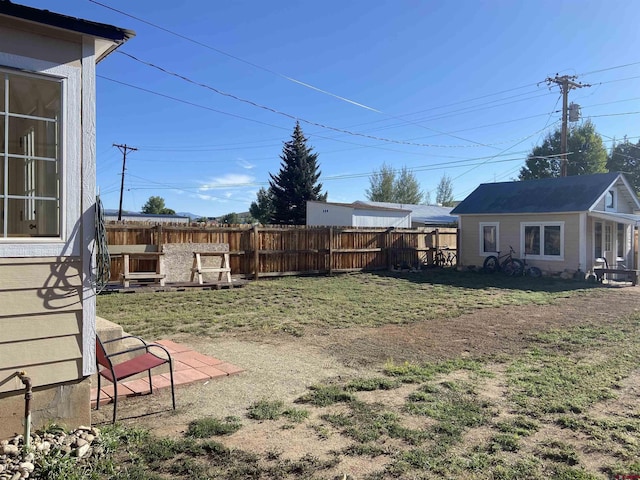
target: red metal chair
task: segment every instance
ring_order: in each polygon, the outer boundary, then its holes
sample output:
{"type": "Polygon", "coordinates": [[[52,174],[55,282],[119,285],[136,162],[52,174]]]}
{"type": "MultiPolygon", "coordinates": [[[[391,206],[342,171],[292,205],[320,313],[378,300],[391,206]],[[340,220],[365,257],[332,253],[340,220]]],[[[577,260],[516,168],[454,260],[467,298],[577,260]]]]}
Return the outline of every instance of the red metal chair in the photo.
{"type": "Polygon", "coordinates": [[[137,374],[147,372],[150,388],[149,393],[153,393],[151,374],[151,369],[165,364],[169,365],[173,409],[176,410],[172,359],[167,349],[163,346],[158,344],[145,342],[142,338],[134,336],[126,336],[109,340],[103,342],[96,334],[96,364],[98,372],[97,379],[97,400],[96,409],[99,409],[100,401],[101,378],[104,377],[114,385],[114,395],[113,424],[116,420],[118,396],[117,386],[118,382],[137,374]],[[140,341],[141,345],[112,353],[108,355],[103,345],[113,342],[126,339],[134,339],[140,341]],[[126,354],[134,354],[138,351],[143,353],[118,363],[113,363],[111,358],[126,354]],[[166,357],[152,353],[152,349],[161,349],[166,357]]]}

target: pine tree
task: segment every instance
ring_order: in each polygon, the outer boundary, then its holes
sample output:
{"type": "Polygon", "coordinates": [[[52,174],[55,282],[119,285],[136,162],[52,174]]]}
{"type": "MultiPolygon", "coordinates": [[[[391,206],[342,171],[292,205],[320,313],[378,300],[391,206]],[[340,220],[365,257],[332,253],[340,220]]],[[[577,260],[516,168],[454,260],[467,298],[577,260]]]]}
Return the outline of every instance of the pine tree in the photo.
{"type": "Polygon", "coordinates": [[[317,163],[317,153],[312,153],[312,148],[307,145],[307,141],[298,122],[297,122],[293,132],[291,140],[285,143],[281,157],[281,169],[277,176],[270,174],[270,187],[273,203],[273,210],[272,223],[288,225],[304,225],[306,221],[306,201],[326,201],[327,193],[321,194],[322,184],[318,182],[320,175],[317,163]]]}

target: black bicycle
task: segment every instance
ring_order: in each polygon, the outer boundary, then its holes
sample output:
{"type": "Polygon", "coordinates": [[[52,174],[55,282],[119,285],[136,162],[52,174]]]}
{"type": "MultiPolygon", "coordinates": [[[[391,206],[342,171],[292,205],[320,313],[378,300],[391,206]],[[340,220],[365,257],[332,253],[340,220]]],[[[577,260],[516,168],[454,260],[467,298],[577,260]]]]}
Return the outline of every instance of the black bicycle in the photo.
{"type": "Polygon", "coordinates": [[[530,266],[526,260],[526,252],[522,260],[523,265],[523,269],[522,274],[525,276],[530,276],[534,278],[538,278],[542,276],[542,272],[540,268],[534,266],[530,266]]]}
{"type": "Polygon", "coordinates": [[[439,267],[455,267],[457,263],[457,260],[455,251],[448,250],[448,246],[444,246],[441,248],[439,248],[434,256],[434,264],[439,267]],[[447,252],[445,255],[445,251],[447,252]]]}
{"type": "Polygon", "coordinates": [[[517,258],[514,258],[515,252],[511,246],[508,248],[510,249],[509,253],[502,255],[498,251],[496,255],[488,256],[484,261],[483,266],[483,270],[488,273],[493,273],[500,270],[508,276],[517,276],[522,275],[524,268],[523,262],[517,258]]]}

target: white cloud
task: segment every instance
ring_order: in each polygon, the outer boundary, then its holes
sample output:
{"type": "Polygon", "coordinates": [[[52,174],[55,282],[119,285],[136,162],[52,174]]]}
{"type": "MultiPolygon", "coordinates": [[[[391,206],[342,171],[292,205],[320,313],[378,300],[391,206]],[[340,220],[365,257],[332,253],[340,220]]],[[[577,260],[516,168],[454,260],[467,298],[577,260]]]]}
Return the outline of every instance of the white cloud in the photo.
{"type": "Polygon", "coordinates": [[[218,189],[224,189],[238,187],[243,187],[254,182],[255,178],[251,175],[239,174],[231,174],[226,174],[220,177],[215,177],[206,182],[202,183],[199,188],[200,192],[218,189]]]}
{"type": "Polygon", "coordinates": [[[237,164],[241,167],[247,170],[251,170],[251,169],[255,168],[255,164],[253,164],[249,162],[242,158],[240,158],[237,160],[237,164]]]}

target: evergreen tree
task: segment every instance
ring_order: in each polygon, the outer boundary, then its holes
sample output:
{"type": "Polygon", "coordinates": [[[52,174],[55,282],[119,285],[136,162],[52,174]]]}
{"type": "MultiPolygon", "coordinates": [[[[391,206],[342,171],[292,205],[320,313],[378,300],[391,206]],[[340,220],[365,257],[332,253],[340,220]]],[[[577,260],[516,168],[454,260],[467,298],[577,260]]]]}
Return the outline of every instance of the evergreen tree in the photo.
{"type": "Polygon", "coordinates": [[[273,200],[271,190],[263,187],[257,192],[257,201],[251,203],[249,211],[252,217],[258,222],[265,224],[270,224],[274,213],[273,200]]]}
{"type": "Polygon", "coordinates": [[[277,176],[270,174],[270,190],[273,201],[273,207],[272,224],[302,225],[306,224],[306,201],[326,201],[327,193],[321,194],[322,184],[318,182],[320,175],[317,163],[317,153],[312,153],[312,148],[307,145],[307,141],[298,122],[297,122],[293,132],[291,140],[284,144],[281,160],[281,168],[277,176]]]}
{"type": "Polygon", "coordinates": [[[453,205],[454,200],[453,195],[453,187],[451,179],[447,174],[444,174],[441,179],[437,187],[436,196],[436,203],[440,205],[449,207],[453,205]]]}
{"type": "MultiPolygon", "coordinates": [[[[600,135],[595,131],[595,127],[591,121],[587,121],[580,125],[570,128],[567,137],[567,175],[579,175],[606,172],[607,153],[600,135]]],[[[558,129],[547,135],[541,146],[536,146],[529,155],[525,166],[520,171],[520,180],[542,178],[559,177],[561,172],[561,130],[558,129]]]]}
{"type": "Polygon", "coordinates": [[[622,172],[630,182],[636,194],[640,194],[640,141],[636,144],[630,143],[626,137],[623,142],[613,146],[607,161],[607,169],[611,172],[622,172]]]}

